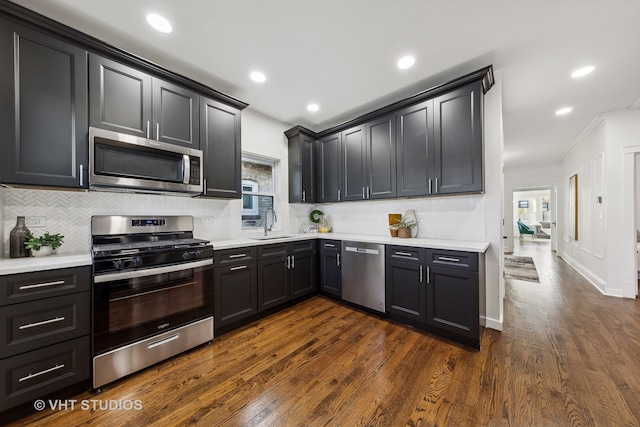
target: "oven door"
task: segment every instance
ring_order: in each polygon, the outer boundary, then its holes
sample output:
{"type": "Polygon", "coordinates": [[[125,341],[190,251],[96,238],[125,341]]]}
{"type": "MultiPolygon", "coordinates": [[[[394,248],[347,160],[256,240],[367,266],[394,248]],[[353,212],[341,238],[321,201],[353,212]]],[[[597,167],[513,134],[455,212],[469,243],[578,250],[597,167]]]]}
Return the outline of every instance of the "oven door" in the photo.
{"type": "Polygon", "coordinates": [[[208,259],[191,262],[146,269],[120,272],[94,276],[93,317],[93,354],[96,355],[201,319],[213,316],[213,259],[208,259]]]}

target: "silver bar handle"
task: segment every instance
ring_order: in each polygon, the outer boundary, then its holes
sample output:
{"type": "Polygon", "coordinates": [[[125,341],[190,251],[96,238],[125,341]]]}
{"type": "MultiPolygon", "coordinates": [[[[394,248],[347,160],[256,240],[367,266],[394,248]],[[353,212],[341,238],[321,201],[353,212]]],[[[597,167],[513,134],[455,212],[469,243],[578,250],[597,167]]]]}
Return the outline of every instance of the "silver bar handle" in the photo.
{"type": "Polygon", "coordinates": [[[148,140],[150,137],[150,121],[147,121],[146,132],[146,136],[148,140]]]}
{"type": "Polygon", "coordinates": [[[324,246],[326,247],[335,248],[335,245],[333,244],[325,243],[324,246]]]}
{"type": "Polygon", "coordinates": [[[370,188],[368,185],[366,188],[367,199],[370,199],[370,188]]]}
{"type": "Polygon", "coordinates": [[[341,192],[338,188],[337,193],[337,200],[340,201],[341,201],[341,192]]]}
{"type": "Polygon", "coordinates": [[[428,265],[426,268],[426,283],[429,284],[430,284],[430,268],[428,265]]]}
{"type": "Polygon", "coordinates": [[[438,193],[438,178],[436,178],[435,181],[435,192],[438,193]]]}
{"type": "Polygon", "coordinates": [[[421,284],[423,281],[423,267],[424,266],[420,265],[420,278],[419,280],[421,284]]]}
{"type": "Polygon", "coordinates": [[[403,256],[409,256],[409,257],[413,256],[413,254],[406,252],[395,252],[396,255],[403,256]]]}
{"type": "Polygon", "coordinates": [[[432,193],[432,180],[433,179],[429,178],[428,183],[428,193],[432,193]]]}
{"type": "Polygon", "coordinates": [[[190,178],[190,170],[191,172],[190,165],[190,159],[189,155],[185,154],[183,154],[183,184],[189,184],[190,178]]]}
{"type": "Polygon", "coordinates": [[[291,256],[292,260],[292,267],[290,268],[295,269],[295,255],[293,255],[291,256]]]}
{"type": "Polygon", "coordinates": [[[362,199],[365,199],[365,188],[363,185],[362,190],[362,199]]]}
{"type": "Polygon", "coordinates": [[[438,259],[438,260],[445,261],[456,262],[460,262],[460,259],[456,258],[448,257],[443,257],[439,256],[438,259]]]}
{"type": "Polygon", "coordinates": [[[185,263],[183,264],[174,265],[123,272],[112,273],[94,276],[94,283],[103,283],[118,280],[137,278],[159,274],[187,270],[199,267],[205,267],[213,264],[213,259],[209,258],[204,260],[185,263]]]}
{"type": "Polygon", "coordinates": [[[26,324],[19,327],[20,330],[27,329],[44,325],[58,322],[66,320],[64,316],[60,316],[62,317],[58,317],[51,319],[43,321],[26,324]]]}
{"type": "Polygon", "coordinates": [[[84,172],[84,168],[83,164],[80,164],[79,167],[79,185],[82,187],[84,184],[84,177],[83,179],[84,172]]]}
{"type": "Polygon", "coordinates": [[[287,256],[287,261],[286,263],[287,269],[291,269],[291,257],[289,256],[287,256]]]}
{"type": "Polygon", "coordinates": [[[340,257],[341,257],[340,253],[338,253],[337,256],[337,266],[339,267],[341,263],[340,257]]]}
{"type": "Polygon", "coordinates": [[[207,195],[207,181],[205,177],[203,180],[203,194],[207,195]]]}
{"type": "Polygon", "coordinates": [[[302,192],[302,202],[305,202],[306,200],[306,192],[304,189],[302,192]]]}
{"type": "Polygon", "coordinates": [[[245,257],[246,255],[246,253],[240,253],[242,254],[237,254],[231,255],[227,258],[238,258],[245,257]]]}
{"type": "Polygon", "coordinates": [[[160,140],[160,130],[159,123],[160,122],[156,123],[156,138],[154,139],[159,140],[160,140]]]}
{"type": "Polygon", "coordinates": [[[25,290],[37,288],[47,287],[61,285],[59,284],[63,284],[66,282],[63,280],[58,280],[60,281],[49,282],[36,284],[28,285],[24,285],[19,287],[19,290],[25,290]]]}
{"type": "Polygon", "coordinates": [[[175,334],[175,335],[159,341],[157,341],[148,345],[147,348],[150,349],[166,344],[179,338],[180,334],[175,334]]]}
{"type": "Polygon", "coordinates": [[[28,380],[53,371],[64,368],[65,366],[64,364],[60,364],[48,369],[32,374],[26,375],[28,376],[23,377],[18,380],[20,382],[28,380]]]}
{"type": "Polygon", "coordinates": [[[230,268],[229,270],[232,271],[242,270],[247,268],[247,266],[245,265],[241,265],[243,266],[238,266],[230,268]]]}

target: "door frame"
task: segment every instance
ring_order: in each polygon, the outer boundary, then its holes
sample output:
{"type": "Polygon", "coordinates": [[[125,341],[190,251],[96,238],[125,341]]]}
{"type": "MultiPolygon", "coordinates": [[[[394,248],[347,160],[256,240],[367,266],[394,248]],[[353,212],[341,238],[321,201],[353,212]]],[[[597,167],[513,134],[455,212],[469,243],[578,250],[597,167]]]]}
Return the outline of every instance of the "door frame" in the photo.
{"type": "Polygon", "coordinates": [[[548,190],[550,199],[550,217],[551,229],[550,248],[557,256],[557,244],[558,240],[557,237],[558,233],[557,224],[557,185],[549,185],[547,186],[536,186],[514,187],[512,191],[512,208],[511,212],[512,218],[515,218],[517,208],[515,204],[515,198],[513,194],[517,192],[538,191],[543,191],[548,190]]]}
{"type": "Polygon", "coordinates": [[[622,176],[622,200],[633,200],[632,204],[623,204],[622,215],[622,227],[623,233],[621,240],[623,248],[622,254],[622,283],[623,297],[634,298],[638,297],[638,269],[636,251],[636,232],[639,224],[636,224],[636,179],[639,175],[640,171],[636,171],[635,162],[636,155],[640,155],[640,145],[623,147],[622,176]]]}

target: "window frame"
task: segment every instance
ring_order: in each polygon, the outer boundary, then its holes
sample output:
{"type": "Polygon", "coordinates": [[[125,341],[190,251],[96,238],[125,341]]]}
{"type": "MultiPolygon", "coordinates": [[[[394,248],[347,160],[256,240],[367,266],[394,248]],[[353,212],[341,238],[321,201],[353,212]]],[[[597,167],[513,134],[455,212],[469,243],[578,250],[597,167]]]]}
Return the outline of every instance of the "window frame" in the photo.
{"type": "MultiPolygon", "coordinates": [[[[268,166],[270,166],[272,171],[272,185],[273,191],[259,191],[245,192],[243,189],[244,183],[248,181],[255,182],[255,181],[243,178],[241,171],[241,227],[243,231],[253,231],[261,229],[263,225],[257,226],[246,226],[244,223],[245,219],[243,219],[243,200],[245,195],[255,197],[256,202],[259,196],[272,197],[274,211],[277,205],[278,195],[278,180],[280,165],[280,159],[270,157],[248,152],[242,152],[241,162],[245,162],[268,166]]],[[[256,215],[259,215],[259,207],[256,207],[257,212],[256,215]]]]}

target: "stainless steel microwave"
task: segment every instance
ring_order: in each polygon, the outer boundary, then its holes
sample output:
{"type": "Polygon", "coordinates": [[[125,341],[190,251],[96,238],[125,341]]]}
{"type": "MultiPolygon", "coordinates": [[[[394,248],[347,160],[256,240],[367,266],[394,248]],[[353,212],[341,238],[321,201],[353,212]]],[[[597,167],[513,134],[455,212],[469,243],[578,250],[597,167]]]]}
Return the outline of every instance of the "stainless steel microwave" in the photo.
{"type": "Polygon", "coordinates": [[[202,194],[203,186],[202,150],[194,149],[92,127],[89,127],[89,185],[91,189],[138,192],[156,192],[186,195],[202,194]]]}

